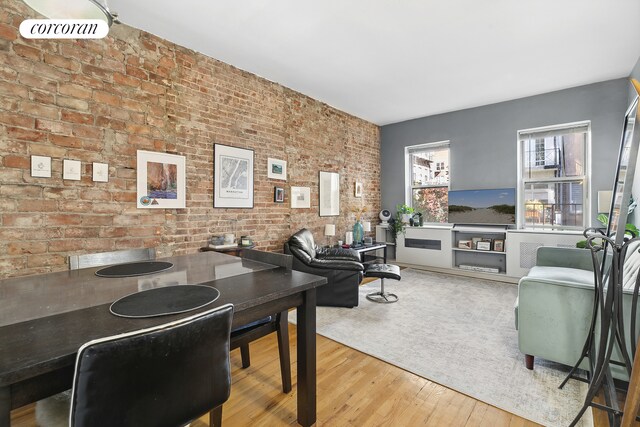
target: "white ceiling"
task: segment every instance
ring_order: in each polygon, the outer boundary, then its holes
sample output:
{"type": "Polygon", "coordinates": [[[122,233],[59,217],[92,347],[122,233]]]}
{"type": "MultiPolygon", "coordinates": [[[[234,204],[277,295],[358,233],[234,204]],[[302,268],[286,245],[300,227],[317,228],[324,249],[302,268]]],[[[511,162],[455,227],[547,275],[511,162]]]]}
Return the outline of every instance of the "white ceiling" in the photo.
{"type": "Polygon", "coordinates": [[[179,0],[109,0],[110,9],[118,13],[121,21],[276,82],[359,117],[380,125],[528,96],[610,79],[628,76],[640,54],[640,0],[270,0],[179,0]]]}

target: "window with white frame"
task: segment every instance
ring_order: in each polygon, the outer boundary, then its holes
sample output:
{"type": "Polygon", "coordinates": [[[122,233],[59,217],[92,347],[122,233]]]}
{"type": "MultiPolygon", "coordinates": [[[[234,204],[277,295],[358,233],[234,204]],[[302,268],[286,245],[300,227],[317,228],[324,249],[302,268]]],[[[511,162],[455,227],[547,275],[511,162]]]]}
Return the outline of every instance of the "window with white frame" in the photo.
{"type": "Polygon", "coordinates": [[[441,223],[446,223],[448,219],[449,162],[449,142],[443,142],[424,144],[407,147],[405,151],[407,168],[407,203],[423,215],[424,222],[441,223]]]}
{"type": "Polygon", "coordinates": [[[588,186],[590,141],[590,122],[575,123],[518,131],[519,175],[518,198],[518,223],[520,228],[575,229],[584,229],[589,223],[588,186]]]}

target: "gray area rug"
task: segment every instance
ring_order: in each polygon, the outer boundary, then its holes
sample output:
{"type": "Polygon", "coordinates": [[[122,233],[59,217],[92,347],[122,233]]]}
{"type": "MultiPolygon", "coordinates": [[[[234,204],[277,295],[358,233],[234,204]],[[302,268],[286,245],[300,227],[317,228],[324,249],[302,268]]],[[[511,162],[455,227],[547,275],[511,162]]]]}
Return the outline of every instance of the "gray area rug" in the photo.
{"type": "MultiPolygon", "coordinates": [[[[392,304],[379,304],[368,301],[364,295],[379,289],[379,280],[360,287],[359,306],[353,309],[322,307],[317,308],[317,333],[491,405],[547,426],[568,426],[581,407],[588,385],[574,380],[569,382],[562,391],[557,388],[569,370],[563,366],[537,359],[534,371],[525,369],[524,357],[518,349],[513,308],[517,293],[517,285],[444,274],[405,269],[400,282],[385,280],[385,289],[398,295],[399,302],[392,304]]],[[[591,410],[587,410],[579,426],[593,426],[591,410]]],[[[295,315],[288,317],[295,322],[295,315]]]]}

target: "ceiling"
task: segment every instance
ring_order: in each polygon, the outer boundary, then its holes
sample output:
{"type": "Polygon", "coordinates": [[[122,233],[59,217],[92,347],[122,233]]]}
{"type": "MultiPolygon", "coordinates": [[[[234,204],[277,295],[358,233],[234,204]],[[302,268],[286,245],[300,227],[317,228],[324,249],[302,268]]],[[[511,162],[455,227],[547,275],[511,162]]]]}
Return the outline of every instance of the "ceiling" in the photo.
{"type": "Polygon", "coordinates": [[[379,125],[518,98],[620,77],[627,77],[640,55],[640,2],[636,0],[406,0],[402,1],[384,0],[219,0],[215,1],[189,0],[109,0],[109,6],[123,22],[286,86],[351,114],[379,125]]]}

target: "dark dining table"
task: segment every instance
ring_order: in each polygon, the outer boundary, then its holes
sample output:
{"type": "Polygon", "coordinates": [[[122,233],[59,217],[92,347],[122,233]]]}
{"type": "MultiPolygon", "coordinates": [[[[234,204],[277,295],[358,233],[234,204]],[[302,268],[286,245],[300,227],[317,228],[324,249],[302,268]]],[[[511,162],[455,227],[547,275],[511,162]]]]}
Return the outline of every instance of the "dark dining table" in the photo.
{"type": "Polygon", "coordinates": [[[10,427],[10,411],[43,398],[71,388],[76,352],[81,345],[93,339],[141,329],[171,321],[229,303],[234,305],[233,326],[239,326],[291,308],[297,308],[297,413],[299,425],[310,426],[316,422],[316,288],[326,284],[326,278],[214,252],[205,252],[160,259],[174,264],[168,271],[143,276],[119,278],[105,278],[94,275],[98,267],[13,278],[0,280],[0,427],[10,427]],[[194,284],[215,287],[220,293],[220,297],[212,303],[197,310],[179,314],[137,319],[114,316],[109,310],[111,303],[126,295],[159,287],[184,284],[194,284]]]}

